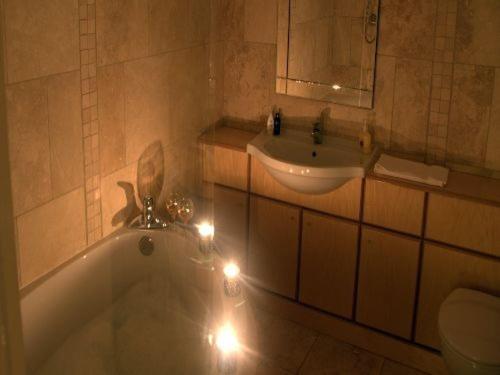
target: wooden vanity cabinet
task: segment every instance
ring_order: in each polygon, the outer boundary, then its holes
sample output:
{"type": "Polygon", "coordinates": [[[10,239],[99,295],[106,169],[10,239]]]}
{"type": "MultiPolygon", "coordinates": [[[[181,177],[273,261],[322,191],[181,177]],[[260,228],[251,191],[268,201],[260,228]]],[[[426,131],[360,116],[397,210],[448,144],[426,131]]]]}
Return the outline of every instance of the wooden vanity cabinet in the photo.
{"type": "Polygon", "coordinates": [[[227,260],[232,260],[237,262],[243,272],[246,272],[247,255],[246,250],[248,223],[248,217],[247,213],[248,207],[248,194],[234,189],[228,188],[218,185],[214,185],[213,195],[214,225],[216,229],[214,239],[219,249],[227,260]]]}
{"type": "Polygon", "coordinates": [[[303,211],[303,218],[299,298],[300,302],[304,303],[347,318],[352,318],[356,270],[358,234],[358,224],[347,221],[308,211],[303,211]]]}
{"type": "Polygon", "coordinates": [[[249,242],[248,265],[248,273],[252,281],[257,285],[274,292],[292,298],[296,298],[296,290],[298,263],[300,209],[288,205],[263,198],[251,196],[250,204],[249,242]]]}
{"type": "Polygon", "coordinates": [[[420,248],[420,241],[413,238],[377,229],[364,227],[362,231],[357,303],[356,320],[367,325],[407,339],[411,339],[420,248]]]}

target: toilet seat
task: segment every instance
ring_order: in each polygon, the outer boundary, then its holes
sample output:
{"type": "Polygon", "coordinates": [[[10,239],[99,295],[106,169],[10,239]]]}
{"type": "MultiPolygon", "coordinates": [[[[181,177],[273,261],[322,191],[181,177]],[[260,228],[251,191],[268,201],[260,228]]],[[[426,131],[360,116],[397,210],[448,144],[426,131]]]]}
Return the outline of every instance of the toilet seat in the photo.
{"type": "Polygon", "coordinates": [[[483,293],[467,289],[457,289],[451,293],[441,306],[439,314],[439,328],[441,336],[451,348],[462,356],[481,364],[496,366],[500,366],[500,298],[483,293]]]}

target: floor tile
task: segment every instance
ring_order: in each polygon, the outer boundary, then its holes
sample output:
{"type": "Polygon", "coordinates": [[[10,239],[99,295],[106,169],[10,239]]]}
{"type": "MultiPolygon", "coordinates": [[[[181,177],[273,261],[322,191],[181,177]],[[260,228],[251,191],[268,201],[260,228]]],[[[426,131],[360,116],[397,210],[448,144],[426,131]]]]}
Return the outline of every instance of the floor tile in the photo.
{"type": "Polygon", "coordinates": [[[281,319],[264,312],[257,310],[255,315],[257,323],[256,337],[257,347],[255,351],[262,361],[266,364],[262,367],[264,372],[266,366],[270,368],[275,367],[294,373],[300,368],[317,337],[317,333],[313,331],[287,320],[281,319]]]}
{"type": "Polygon", "coordinates": [[[316,341],[312,349],[299,373],[302,374],[324,374],[347,375],[363,375],[367,374],[379,375],[383,362],[383,358],[334,339],[327,336],[321,335],[316,341]]]}
{"type": "Polygon", "coordinates": [[[383,366],[382,370],[381,375],[425,375],[425,373],[419,371],[414,369],[395,362],[389,360],[385,360],[383,366]]]}

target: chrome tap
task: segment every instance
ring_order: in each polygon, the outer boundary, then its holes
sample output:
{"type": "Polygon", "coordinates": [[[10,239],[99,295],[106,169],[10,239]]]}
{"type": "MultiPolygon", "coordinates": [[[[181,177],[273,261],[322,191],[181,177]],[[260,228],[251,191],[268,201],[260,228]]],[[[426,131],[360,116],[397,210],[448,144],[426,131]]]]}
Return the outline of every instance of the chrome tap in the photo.
{"type": "Polygon", "coordinates": [[[143,202],[143,223],[148,227],[149,227],[153,224],[155,220],[154,213],[154,199],[149,195],[144,197],[143,202]]]}
{"type": "Polygon", "coordinates": [[[312,138],[313,136],[313,140],[314,144],[322,144],[323,142],[323,128],[321,122],[317,122],[315,123],[314,123],[312,132],[311,133],[312,138]]]}
{"type": "Polygon", "coordinates": [[[138,217],[129,225],[131,228],[142,229],[163,229],[167,227],[167,223],[162,218],[156,217],[154,212],[155,206],[153,197],[149,196],[144,196],[143,203],[143,211],[142,215],[138,217]]]}

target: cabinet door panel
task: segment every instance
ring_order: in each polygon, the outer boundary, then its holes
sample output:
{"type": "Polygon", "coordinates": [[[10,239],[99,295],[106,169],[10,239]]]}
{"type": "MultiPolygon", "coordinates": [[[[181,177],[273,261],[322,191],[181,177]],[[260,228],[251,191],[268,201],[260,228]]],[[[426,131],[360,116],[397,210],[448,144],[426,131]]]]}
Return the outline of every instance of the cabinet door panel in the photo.
{"type": "Polygon", "coordinates": [[[215,241],[218,247],[226,259],[237,261],[242,270],[246,272],[246,259],[247,223],[248,194],[240,191],[216,185],[214,187],[214,213],[215,241]]]}
{"type": "Polygon", "coordinates": [[[203,145],[203,177],[205,181],[212,182],[238,189],[247,191],[248,187],[248,153],[218,146],[207,145],[203,145]]]}
{"type": "Polygon", "coordinates": [[[419,305],[417,317],[416,342],[439,349],[440,343],[437,324],[439,308],[444,299],[456,288],[469,288],[500,296],[500,260],[473,255],[469,253],[438,245],[425,243],[420,288],[419,305]]]}
{"type": "Polygon", "coordinates": [[[408,237],[365,227],[362,232],[357,308],[356,319],[360,322],[408,339],[411,337],[418,266],[420,241],[408,237]]]}
{"type": "Polygon", "coordinates": [[[431,193],[429,196],[429,201],[426,231],[426,238],[483,252],[491,255],[500,256],[500,207],[485,204],[473,201],[431,193]]]}
{"type": "Polygon", "coordinates": [[[424,201],[425,193],[419,190],[411,189],[391,183],[379,181],[367,178],[365,186],[365,199],[363,217],[364,222],[395,230],[420,236],[422,226],[424,201]]]}
{"type": "Polygon", "coordinates": [[[342,220],[336,219],[319,214],[304,211],[303,222],[302,248],[301,252],[300,301],[347,318],[352,318],[353,298],[355,281],[357,250],[358,225],[342,220]]]}
{"type": "Polygon", "coordinates": [[[249,275],[255,283],[282,295],[295,299],[298,258],[299,218],[300,210],[296,208],[259,197],[252,196],[250,202],[250,224],[249,247],[249,275]]]}

